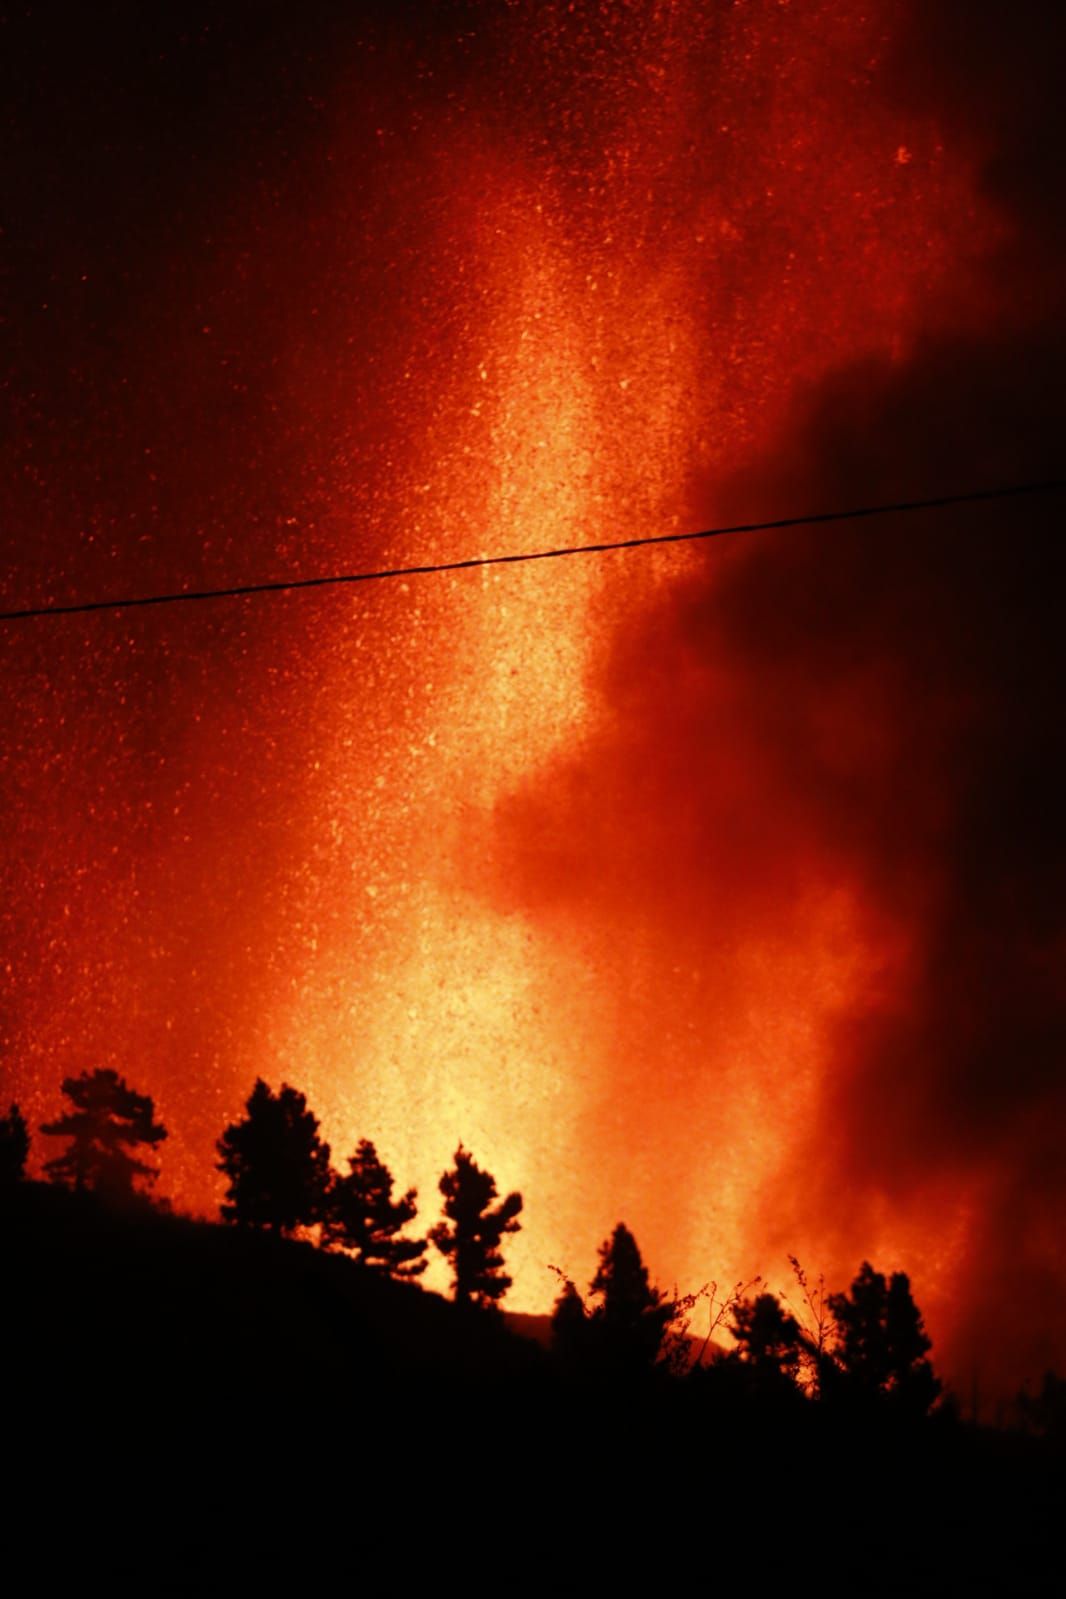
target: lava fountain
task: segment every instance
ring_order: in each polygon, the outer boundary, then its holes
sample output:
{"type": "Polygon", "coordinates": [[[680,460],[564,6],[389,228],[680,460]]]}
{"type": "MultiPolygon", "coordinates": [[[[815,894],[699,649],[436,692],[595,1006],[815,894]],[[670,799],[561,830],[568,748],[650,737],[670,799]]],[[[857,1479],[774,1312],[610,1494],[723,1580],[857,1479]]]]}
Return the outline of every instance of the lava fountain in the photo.
{"type": "MultiPolygon", "coordinates": [[[[721,868],[721,895],[694,920],[670,867],[653,901],[559,893],[591,854],[620,861],[646,847],[625,825],[638,796],[599,786],[590,838],[548,829],[529,799],[580,781],[572,759],[642,700],[614,674],[616,643],[680,577],[736,558],[721,548],[589,557],[133,619],[121,616],[3,641],[21,710],[8,768],[18,846],[6,939],[13,956],[7,1034],[14,1089],[42,1112],[64,1071],[106,1058],[155,1095],[171,1131],[162,1186],[182,1205],[210,1210],[218,1198],[212,1144],[259,1074],[306,1090],[339,1157],[366,1135],[432,1211],[437,1177],[461,1139],[527,1206],[511,1255],[516,1306],[545,1309],[555,1289],[549,1262],[587,1276],[598,1240],[624,1215],[661,1278],[687,1286],[772,1266],[761,1205],[815,1113],[834,1019],[909,956],[847,876],[814,871],[782,893],[721,868]]],[[[398,22],[351,29],[315,87],[325,121],[308,140],[306,193],[248,186],[194,286],[216,309],[202,329],[238,367],[270,349],[265,440],[225,467],[200,436],[183,473],[212,482],[194,518],[177,467],[149,492],[163,556],[186,581],[189,525],[221,529],[195,544],[202,571],[238,577],[450,559],[682,528],[713,519],[727,502],[717,490],[782,443],[795,400],[838,364],[868,355],[900,360],[928,316],[966,318],[958,260],[994,231],[963,148],[885,88],[895,7],[839,1],[721,5],[634,3],[455,8],[416,39],[398,22]]],[[[713,667],[689,664],[715,714],[719,823],[765,811],[758,744],[732,700],[727,659],[713,667]]],[[[149,557],[95,488],[125,588],[142,587],[149,557]]],[[[174,368],[183,407],[212,392],[193,355],[174,368]]],[[[888,1219],[867,1249],[912,1247],[888,1219]]],[[[659,682],[648,713],[671,716],[671,684],[659,682]]],[[[679,814],[693,803],[683,766],[672,775],[679,814]]],[[[163,327],[164,354],[186,336],[163,327]]]]}
{"type": "MultiPolygon", "coordinates": [[[[543,1308],[554,1290],[548,1262],[587,1273],[596,1241],[625,1213],[664,1274],[684,1284],[761,1262],[749,1218],[809,1114],[824,1061],[824,1023],[891,958],[839,881],[815,883],[778,915],[750,909],[758,893],[732,885],[748,919],[726,906],[709,910],[731,934],[701,932],[681,953],[657,905],[557,913],[516,884],[498,834],[501,813],[523,825],[510,795],[554,781],[557,768],[610,712],[602,680],[615,636],[696,558],[676,552],[508,569],[417,584],[390,606],[384,648],[393,680],[373,757],[358,732],[367,712],[353,630],[365,649],[365,604],[333,631],[322,694],[329,823],[366,850],[369,816],[376,868],[358,867],[351,929],[330,934],[328,955],[276,1023],[284,1071],[309,1087],[341,1147],[367,1128],[427,1193],[460,1138],[527,1199],[527,1227],[512,1249],[519,1300],[543,1308]]],[[[946,159],[933,130],[871,104],[866,91],[886,44],[878,23],[828,6],[819,28],[770,6],[712,19],[698,8],[640,7],[522,13],[493,43],[507,67],[507,100],[496,82],[442,136],[436,176],[444,196],[427,250],[422,303],[448,342],[447,382],[424,382],[426,360],[397,358],[410,399],[392,526],[413,529],[403,559],[554,546],[645,530],[672,531],[716,510],[692,483],[739,467],[774,436],[795,393],[841,359],[903,348],[970,212],[968,172],[946,159]]],[[[722,748],[722,782],[740,808],[758,802],[757,759],[722,748]]],[[[593,820],[622,855],[628,843],[603,811],[593,820]]],[[[569,837],[548,852],[580,859],[583,840],[569,837]]]]}

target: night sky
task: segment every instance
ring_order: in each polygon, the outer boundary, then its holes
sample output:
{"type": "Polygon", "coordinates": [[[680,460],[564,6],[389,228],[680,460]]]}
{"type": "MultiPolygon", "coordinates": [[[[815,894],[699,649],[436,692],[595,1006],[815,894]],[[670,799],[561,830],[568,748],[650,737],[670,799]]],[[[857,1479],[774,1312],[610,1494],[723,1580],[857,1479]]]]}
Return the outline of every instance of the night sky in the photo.
{"type": "MultiPolygon", "coordinates": [[[[842,1284],[863,1258],[910,1271],[946,1370],[1008,1387],[1066,1357],[1063,666],[1060,496],[407,582],[3,625],[1,1041],[5,1093],[45,1120],[66,1073],[112,1064],[153,1097],[168,1128],[158,1191],[202,1214],[218,1205],[213,1143],[260,1075],[305,1089],[340,1160],[367,1135],[434,1214],[436,1179],[460,1139],[527,1203],[511,1253],[515,1308],[547,1308],[555,1264],[585,1280],[600,1239],[625,1218],[664,1284],[788,1276],[787,1251],[842,1284]]],[[[1051,3],[534,3],[2,6],[0,597],[7,608],[431,561],[932,495],[1063,476],[1062,13],[1051,3]]]]}

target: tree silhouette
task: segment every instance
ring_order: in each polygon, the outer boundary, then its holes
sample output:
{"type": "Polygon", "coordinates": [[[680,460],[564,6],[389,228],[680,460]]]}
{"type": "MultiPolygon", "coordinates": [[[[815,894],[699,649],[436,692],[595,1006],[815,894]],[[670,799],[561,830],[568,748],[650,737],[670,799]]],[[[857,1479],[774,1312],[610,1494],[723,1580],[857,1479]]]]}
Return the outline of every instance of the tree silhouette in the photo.
{"type": "Polygon", "coordinates": [[[75,1108],[40,1128],[43,1134],[70,1139],[69,1149],[44,1164],[52,1181],[71,1184],[78,1191],[91,1189],[113,1198],[129,1197],[139,1176],[152,1183],[158,1174],[156,1168],[137,1159],[128,1151],[142,1145],[153,1147],[168,1137],[165,1127],[155,1122],[152,1098],[132,1090],[114,1069],[99,1069],[63,1081],[62,1091],[75,1108]]]}
{"type": "Polygon", "coordinates": [[[27,1123],[17,1103],[12,1103],[7,1114],[0,1117],[0,1187],[12,1186],[23,1178],[30,1147],[30,1138],[27,1123]]]}
{"type": "Polygon", "coordinates": [[[606,1371],[618,1375],[634,1375],[651,1368],[659,1356],[666,1330],[675,1317],[675,1307],[657,1287],[652,1286],[634,1235],[621,1222],[599,1248],[599,1266],[588,1291],[593,1307],[587,1321],[591,1349],[606,1371]]]}
{"type": "Polygon", "coordinates": [[[395,1278],[419,1276],[426,1268],[427,1239],[398,1238],[399,1231],[415,1218],[417,1191],[410,1188],[398,1201],[392,1201],[393,1175],[379,1158],[374,1143],[363,1138],[350,1158],[348,1174],[332,1178],[323,1215],[322,1241],[327,1247],[335,1245],[354,1252],[356,1262],[395,1278]]]}
{"type": "Polygon", "coordinates": [[[453,1168],[443,1174],[438,1185],[444,1198],[444,1220],[431,1229],[429,1237],[440,1252],[451,1260],[455,1302],[485,1309],[495,1306],[511,1285],[511,1278],[504,1273],[500,1246],[503,1236],[521,1230],[517,1217],[523,1206],[522,1195],[513,1191],[494,1208],[490,1208],[498,1193],[494,1177],[478,1168],[471,1155],[460,1145],[455,1154],[453,1168]]]}
{"type": "Polygon", "coordinates": [[[773,1293],[761,1293],[753,1299],[742,1299],[733,1306],[729,1329],[738,1346],[729,1358],[744,1368],[754,1391],[767,1397],[782,1396],[795,1389],[800,1365],[808,1345],[797,1319],[785,1309],[773,1293]]]}
{"type": "Polygon", "coordinates": [[[833,1390],[858,1398],[884,1398],[908,1413],[925,1414],[942,1389],[926,1356],[931,1346],[919,1310],[912,1297],[907,1274],[895,1272],[889,1280],[865,1261],[847,1293],[830,1295],[829,1306],[839,1338],[822,1387],[830,1397],[833,1390]]]}
{"type": "Polygon", "coordinates": [[[287,1232],[300,1225],[310,1225],[322,1218],[330,1180],[330,1147],[319,1138],[317,1117],[308,1108],[304,1094],[284,1083],[276,1096],[262,1079],[258,1079],[246,1103],[246,1117],[227,1127],[216,1145],[219,1156],[218,1167],[228,1178],[227,1198],[220,1208],[223,1219],[238,1225],[287,1232]]]}
{"type": "Polygon", "coordinates": [[[563,1370],[573,1373],[582,1371],[587,1362],[589,1351],[589,1335],[587,1311],[583,1300],[573,1281],[560,1273],[562,1284],[561,1291],[554,1305],[551,1322],[551,1350],[563,1370]]]}

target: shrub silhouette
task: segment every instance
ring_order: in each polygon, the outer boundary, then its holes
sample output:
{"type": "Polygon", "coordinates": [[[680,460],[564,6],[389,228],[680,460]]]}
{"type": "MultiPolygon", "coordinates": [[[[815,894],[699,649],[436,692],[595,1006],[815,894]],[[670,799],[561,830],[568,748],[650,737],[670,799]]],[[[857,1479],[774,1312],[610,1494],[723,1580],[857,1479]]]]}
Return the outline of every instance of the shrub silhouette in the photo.
{"type": "Polygon", "coordinates": [[[511,1286],[511,1278],[505,1274],[500,1246],[504,1236],[521,1230],[517,1218],[523,1207],[522,1195],[514,1191],[492,1209],[497,1193],[495,1178],[478,1167],[470,1153],[460,1145],[455,1154],[453,1168],[443,1174],[438,1185],[444,1198],[444,1220],[431,1229],[429,1237],[439,1251],[451,1261],[455,1302],[485,1309],[495,1306],[511,1286]]]}
{"type": "Polygon", "coordinates": [[[137,1177],[153,1183],[157,1175],[156,1168],[137,1159],[128,1151],[141,1145],[153,1147],[168,1137],[166,1129],[154,1120],[153,1099],[132,1090],[114,1069],[99,1069],[63,1081],[62,1090],[74,1107],[40,1129],[46,1136],[68,1138],[70,1146],[64,1153],[46,1162],[45,1167],[52,1181],[71,1185],[78,1191],[90,1189],[115,1199],[131,1195],[137,1177]]]}
{"type": "Polygon", "coordinates": [[[327,1196],[323,1215],[322,1240],[326,1247],[337,1246],[352,1252],[357,1263],[398,1278],[418,1276],[426,1269],[427,1239],[400,1238],[397,1234],[417,1215],[416,1190],[410,1189],[394,1203],[392,1196],[394,1177],[378,1156],[374,1143],[364,1138],[349,1158],[347,1175],[334,1175],[327,1196]]]}
{"type": "Polygon", "coordinates": [[[30,1146],[30,1138],[27,1123],[17,1103],[12,1103],[7,1114],[0,1117],[0,1187],[10,1186],[23,1179],[30,1146]]]}
{"type": "Polygon", "coordinates": [[[262,1079],[257,1079],[242,1120],[228,1126],[217,1143],[218,1167],[228,1178],[227,1198],[220,1208],[223,1219],[234,1224],[285,1233],[301,1225],[311,1225],[322,1218],[330,1182],[329,1147],[319,1138],[318,1123],[303,1094],[285,1083],[276,1096],[262,1079]]]}

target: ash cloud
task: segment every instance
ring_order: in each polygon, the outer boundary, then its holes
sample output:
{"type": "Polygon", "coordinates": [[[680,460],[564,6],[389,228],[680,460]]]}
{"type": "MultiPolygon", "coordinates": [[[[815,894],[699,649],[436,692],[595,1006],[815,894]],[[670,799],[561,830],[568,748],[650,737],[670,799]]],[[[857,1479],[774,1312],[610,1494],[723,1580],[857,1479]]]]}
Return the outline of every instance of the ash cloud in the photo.
{"type": "MultiPolygon", "coordinates": [[[[633,910],[716,960],[748,925],[787,927],[812,879],[849,884],[874,936],[906,948],[890,976],[834,1022],[825,1077],[805,1133],[767,1199],[765,1226],[787,1246],[791,1227],[817,1214],[828,1237],[846,1209],[857,1249],[865,1216],[921,1212],[934,1254],[943,1195],[967,1196],[972,1211],[965,1243],[944,1241],[947,1292],[934,1327],[948,1369],[982,1372],[1004,1387],[1066,1358],[1066,1162],[1066,1010],[1060,981],[1066,928],[1066,744],[1061,707],[1066,651],[1061,599],[1061,494],[770,535],[710,547],[700,572],[676,585],[616,641],[601,681],[602,723],[586,749],[500,810],[500,829],[511,850],[512,891],[546,911],[580,903],[620,922],[633,910]]],[[[1064,23],[1054,9],[952,6],[920,10],[899,38],[888,82],[900,101],[933,110],[949,137],[978,151],[982,186],[1004,222],[1000,247],[967,269],[968,326],[945,306],[931,307],[928,330],[903,361],[864,361],[834,373],[797,405],[773,451],[727,483],[693,485],[694,516],[728,521],[1051,478],[1063,474],[1063,237],[1057,186],[1064,140],[1055,70],[1064,23]]]]}

